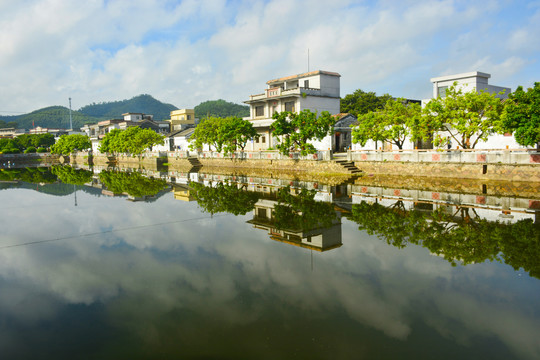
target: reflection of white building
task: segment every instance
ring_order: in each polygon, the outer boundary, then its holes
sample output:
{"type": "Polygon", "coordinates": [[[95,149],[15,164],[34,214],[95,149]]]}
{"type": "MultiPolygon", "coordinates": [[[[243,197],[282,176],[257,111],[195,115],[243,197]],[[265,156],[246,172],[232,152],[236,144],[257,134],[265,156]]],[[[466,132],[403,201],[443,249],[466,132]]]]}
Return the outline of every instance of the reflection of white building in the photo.
{"type": "MultiPolygon", "coordinates": [[[[250,117],[244,118],[251,122],[261,137],[248,146],[246,150],[263,150],[276,145],[276,139],[272,137],[269,128],[273,121],[272,117],[274,113],[286,111],[297,112],[307,109],[319,113],[326,110],[331,114],[338,114],[340,110],[340,74],[333,72],[319,70],[285,77],[268,81],[264,93],[253,95],[246,102],[250,107],[250,117]]],[[[332,147],[332,138],[330,136],[314,144],[318,150],[326,150],[332,147]]]]}
{"type": "Polygon", "coordinates": [[[260,199],[255,205],[253,219],[247,222],[251,224],[256,228],[268,231],[271,239],[277,241],[321,252],[331,250],[342,246],[341,217],[341,213],[336,212],[336,217],[332,226],[328,228],[320,227],[306,230],[298,229],[277,229],[275,226],[275,221],[273,217],[274,206],[278,203],[273,200],[260,199]]]}

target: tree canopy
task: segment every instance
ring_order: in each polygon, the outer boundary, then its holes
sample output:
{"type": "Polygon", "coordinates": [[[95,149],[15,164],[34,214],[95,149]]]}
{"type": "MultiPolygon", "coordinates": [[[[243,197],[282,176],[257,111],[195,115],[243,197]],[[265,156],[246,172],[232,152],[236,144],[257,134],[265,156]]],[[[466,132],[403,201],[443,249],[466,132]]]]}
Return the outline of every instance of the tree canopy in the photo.
{"type": "Polygon", "coordinates": [[[358,88],[357,90],[341,99],[340,104],[340,112],[345,113],[349,113],[357,117],[360,115],[365,114],[379,110],[383,108],[388,100],[393,99],[389,94],[385,94],[381,96],[377,96],[375,92],[366,92],[358,88]]]}
{"type": "Polygon", "coordinates": [[[142,154],[147,149],[151,149],[153,146],[164,143],[164,136],[150,129],[142,129],[139,127],[133,126],[135,127],[130,127],[125,130],[113,129],[105,136],[101,142],[99,150],[103,153],[119,153],[142,154]]]}
{"type": "Polygon", "coordinates": [[[298,151],[303,155],[311,154],[316,152],[315,147],[309,141],[314,139],[318,140],[322,140],[325,136],[330,135],[336,120],[329,112],[323,111],[318,117],[317,114],[306,109],[299,113],[291,112],[276,112],[273,116],[274,121],[270,127],[274,136],[279,136],[278,141],[277,148],[282,154],[287,155],[292,152],[298,151]]]}
{"type": "Polygon", "coordinates": [[[359,143],[364,146],[368,140],[387,142],[395,145],[401,150],[406,139],[416,132],[417,125],[420,120],[421,110],[420,104],[414,103],[408,103],[403,99],[389,99],[381,110],[373,111],[358,116],[358,125],[354,127],[352,131],[353,141],[359,143]]]}
{"type": "Polygon", "coordinates": [[[77,150],[83,151],[91,148],[92,144],[88,136],[79,134],[72,134],[70,135],[62,135],[55,144],[51,147],[51,152],[57,154],[68,155],[77,150]]]}
{"type": "Polygon", "coordinates": [[[212,146],[218,152],[231,153],[238,150],[243,150],[249,140],[257,137],[257,133],[252,124],[247,120],[242,119],[238,117],[229,117],[225,118],[215,117],[209,117],[201,121],[197,126],[190,140],[190,148],[193,150],[200,148],[205,144],[212,146]]]}
{"type": "Polygon", "coordinates": [[[446,96],[433,99],[425,106],[419,125],[419,136],[428,140],[432,135],[434,145],[439,146],[447,144],[450,138],[454,140],[458,145],[465,149],[473,149],[481,141],[486,141],[491,134],[504,132],[501,120],[501,116],[503,109],[503,102],[494,94],[484,91],[464,91],[455,84],[446,90],[446,96]]]}
{"type": "Polygon", "coordinates": [[[504,128],[513,131],[514,137],[517,143],[523,146],[535,146],[540,147],[540,82],[535,82],[534,87],[524,91],[522,86],[519,86],[514,92],[510,94],[508,99],[505,104],[505,109],[503,115],[503,124],[504,128]]]}
{"type": "Polygon", "coordinates": [[[439,255],[455,266],[459,263],[464,265],[489,261],[498,261],[506,263],[516,269],[522,268],[532,276],[540,277],[540,264],[538,260],[540,253],[540,224],[528,219],[509,224],[480,218],[473,209],[465,208],[458,208],[451,214],[441,208],[431,213],[414,210],[406,211],[399,200],[393,207],[387,207],[377,203],[371,204],[364,202],[353,205],[350,219],[358,224],[360,230],[366,230],[368,234],[375,235],[384,240],[389,244],[402,249],[410,244],[420,245],[428,249],[431,253],[439,255]]]}
{"type": "Polygon", "coordinates": [[[30,148],[41,147],[49,147],[55,143],[54,135],[46,133],[47,134],[23,134],[12,139],[6,138],[0,139],[0,152],[7,153],[21,152],[25,150],[30,148]]]}
{"type": "Polygon", "coordinates": [[[202,184],[193,182],[189,185],[193,196],[197,202],[198,206],[205,212],[212,214],[223,212],[230,213],[234,215],[244,215],[253,209],[259,198],[258,194],[249,191],[244,188],[234,184],[225,184],[221,181],[213,186],[206,186],[202,184]]]}
{"type": "Polygon", "coordinates": [[[102,171],[99,175],[100,180],[107,189],[115,194],[121,194],[125,193],[132,196],[138,197],[149,196],[153,196],[167,187],[166,181],[162,179],[148,178],[137,172],[102,171]]]}

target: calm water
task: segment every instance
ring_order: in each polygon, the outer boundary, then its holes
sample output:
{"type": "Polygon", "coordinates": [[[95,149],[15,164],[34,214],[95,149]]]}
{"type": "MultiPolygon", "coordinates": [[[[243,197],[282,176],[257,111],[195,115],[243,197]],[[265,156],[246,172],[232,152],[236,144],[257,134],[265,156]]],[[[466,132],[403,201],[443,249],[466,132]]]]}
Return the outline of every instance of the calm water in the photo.
{"type": "Polygon", "coordinates": [[[86,172],[34,170],[15,173],[2,170],[0,188],[2,231],[0,237],[0,355],[2,359],[65,359],[209,358],[240,359],[540,359],[540,245],[537,214],[526,207],[510,213],[489,209],[489,196],[480,208],[413,203],[385,196],[355,193],[353,184],[331,187],[318,183],[305,183],[275,180],[242,179],[246,186],[229,186],[202,174],[154,173],[168,182],[105,171],[86,172]]]}

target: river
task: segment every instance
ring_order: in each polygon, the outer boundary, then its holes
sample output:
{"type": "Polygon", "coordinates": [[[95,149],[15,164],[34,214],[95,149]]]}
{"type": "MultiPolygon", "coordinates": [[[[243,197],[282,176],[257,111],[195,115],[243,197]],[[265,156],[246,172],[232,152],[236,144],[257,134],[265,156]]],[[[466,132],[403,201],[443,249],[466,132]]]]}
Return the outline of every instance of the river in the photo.
{"type": "Polygon", "coordinates": [[[257,176],[159,171],[118,171],[111,169],[74,169],[70,167],[5,169],[0,172],[1,231],[0,240],[0,352],[2,359],[179,359],[536,359],[540,358],[540,237],[538,195],[490,192],[491,184],[475,192],[438,185],[431,188],[381,186],[358,177],[339,183],[257,176]]]}

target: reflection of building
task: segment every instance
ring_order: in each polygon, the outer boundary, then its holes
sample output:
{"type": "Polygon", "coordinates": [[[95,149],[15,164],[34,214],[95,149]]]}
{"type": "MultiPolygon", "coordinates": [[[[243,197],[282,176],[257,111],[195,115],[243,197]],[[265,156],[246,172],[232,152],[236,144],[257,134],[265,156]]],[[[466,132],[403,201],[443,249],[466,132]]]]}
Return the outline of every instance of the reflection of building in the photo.
{"type": "Polygon", "coordinates": [[[277,241],[321,252],[331,250],[342,246],[341,219],[341,214],[336,211],[336,217],[331,226],[327,228],[319,227],[307,230],[299,229],[277,229],[273,217],[274,208],[277,203],[277,201],[261,199],[255,205],[253,219],[247,222],[251,224],[256,228],[268,231],[271,239],[277,241]]]}
{"type": "Polygon", "coordinates": [[[195,199],[190,193],[190,189],[188,185],[175,184],[173,185],[172,186],[175,200],[187,201],[186,202],[194,201],[195,199]]]}

